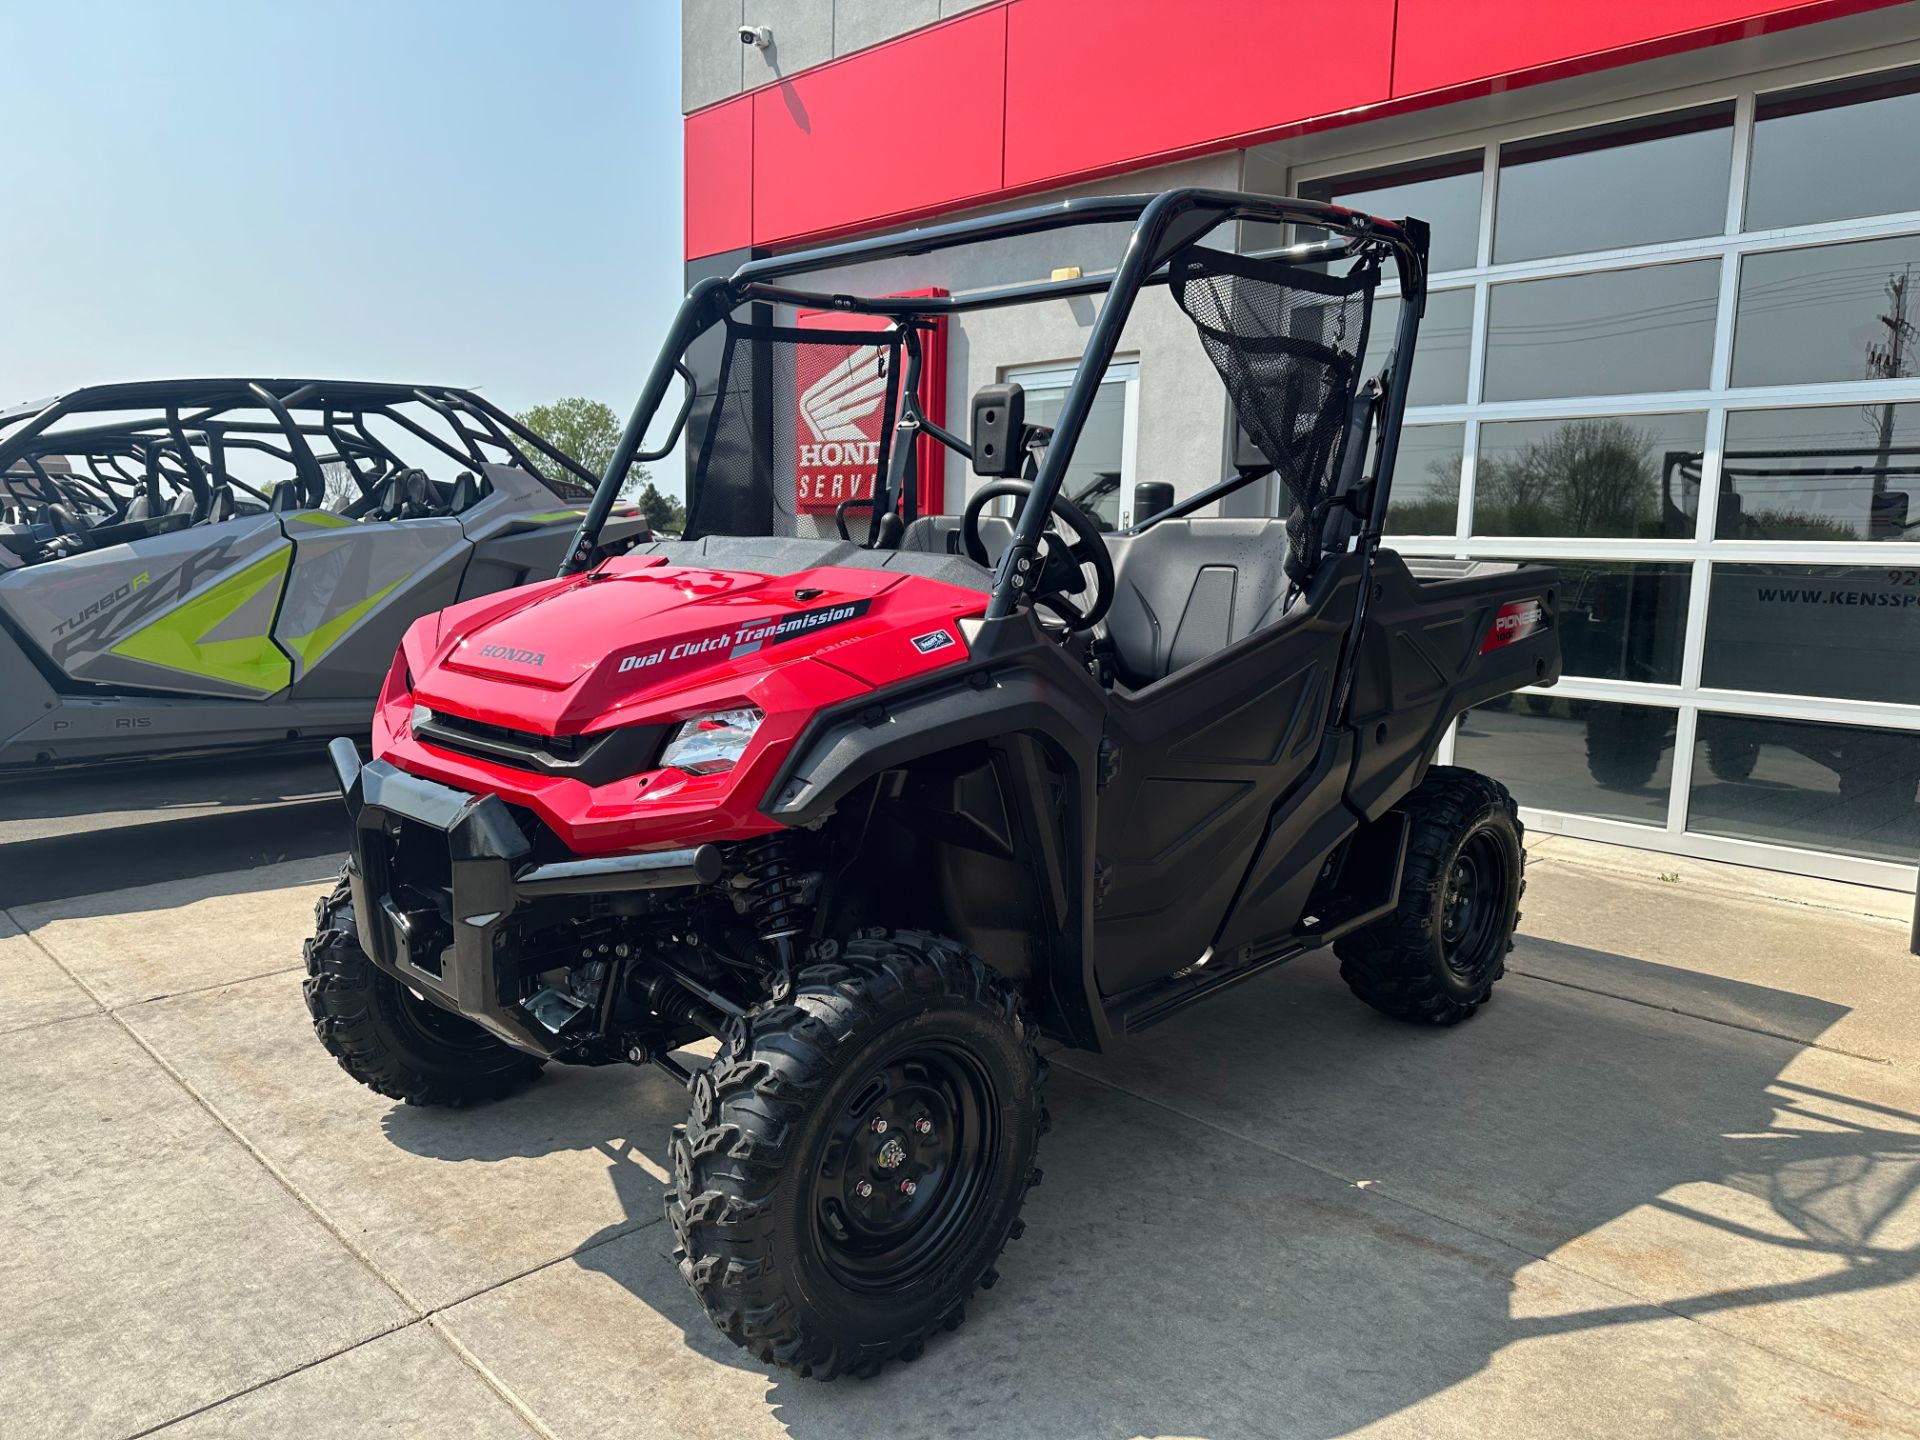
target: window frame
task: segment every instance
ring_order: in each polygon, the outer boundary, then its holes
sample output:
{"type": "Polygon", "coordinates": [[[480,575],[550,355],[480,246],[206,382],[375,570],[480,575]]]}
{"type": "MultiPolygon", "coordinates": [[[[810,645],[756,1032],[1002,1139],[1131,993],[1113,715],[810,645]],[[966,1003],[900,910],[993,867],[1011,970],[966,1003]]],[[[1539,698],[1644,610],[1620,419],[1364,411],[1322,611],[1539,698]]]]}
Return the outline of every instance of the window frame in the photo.
{"type": "MultiPolygon", "coordinates": [[[[1125,530],[1135,523],[1133,494],[1136,477],[1140,383],[1140,361],[1138,355],[1114,358],[1100,380],[1102,385],[1118,381],[1124,385],[1122,416],[1120,502],[1115,530],[1125,530]]],[[[1075,365],[1056,361],[998,367],[1000,383],[1017,383],[1027,390],[1045,387],[1065,389],[1077,371],[1075,365]]]]}
{"type": "MultiPolygon", "coordinates": [[[[1701,684],[1714,561],[1890,567],[1901,547],[1884,540],[1813,541],[1739,540],[1717,538],[1721,460],[1729,414],[1833,405],[1861,407],[1920,401],[1920,378],[1805,383],[1734,388],[1730,384],[1734,319],[1742,262],[1747,255],[1920,233],[1920,209],[1754,230],[1744,229],[1755,113],[1760,97],[1821,84],[1872,83],[1874,76],[1920,67],[1920,40],[1910,25],[1901,38],[1843,55],[1793,61],[1591,104],[1555,103],[1547,86],[1536,98],[1516,97],[1503,120],[1394,144],[1367,142],[1362,129],[1316,141],[1287,169],[1290,188],[1349,174],[1412,166],[1482,149],[1482,202],[1475,265],[1434,273],[1433,288],[1472,288],[1474,297],[1467,397],[1463,403],[1408,408],[1407,425],[1461,424],[1464,450],[1455,534],[1388,537],[1390,547],[1410,557],[1681,562],[1691,566],[1680,680],[1676,685],[1569,677],[1545,694],[1567,699],[1641,704],[1677,711],[1670,798],[1664,827],[1526,808],[1528,821],[1541,830],[1912,891],[1916,867],[1829,850],[1709,835],[1686,828],[1700,715],[1715,713],[1920,732],[1920,706],[1836,699],[1781,692],[1717,691],[1701,684]],[[1733,145],[1722,234],[1494,265],[1492,257],[1501,147],[1728,102],[1733,103],[1733,145]],[[1690,390],[1492,402],[1483,400],[1491,287],[1503,283],[1716,257],[1721,263],[1711,372],[1706,386],[1690,390]],[[1657,540],[1473,536],[1471,529],[1482,423],[1667,414],[1700,411],[1708,417],[1694,534],[1657,540]]],[[[1708,51],[1694,61],[1696,71],[1734,64],[1708,51]]],[[[1453,758],[1452,732],[1442,745],[1441,760],[1453,758]]]]}

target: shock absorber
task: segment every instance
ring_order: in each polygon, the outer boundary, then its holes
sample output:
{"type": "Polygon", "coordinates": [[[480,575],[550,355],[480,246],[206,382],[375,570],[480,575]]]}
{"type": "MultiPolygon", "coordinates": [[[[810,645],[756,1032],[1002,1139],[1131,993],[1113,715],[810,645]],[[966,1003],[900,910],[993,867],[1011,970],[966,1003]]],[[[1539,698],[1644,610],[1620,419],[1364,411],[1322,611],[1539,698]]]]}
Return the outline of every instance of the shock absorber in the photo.
{"type": "Polygon", "coordinates": [[[783,976],[791,973],[798,953],[797,940],[810,926],[812,897],[821,877],[817,871],[805,870],[793,863],[791,836],[775,834],[736,844],[730,857],[733,873],[730,878],[735,909],[752,920],[757,938],[768,948],[783,976]]]}

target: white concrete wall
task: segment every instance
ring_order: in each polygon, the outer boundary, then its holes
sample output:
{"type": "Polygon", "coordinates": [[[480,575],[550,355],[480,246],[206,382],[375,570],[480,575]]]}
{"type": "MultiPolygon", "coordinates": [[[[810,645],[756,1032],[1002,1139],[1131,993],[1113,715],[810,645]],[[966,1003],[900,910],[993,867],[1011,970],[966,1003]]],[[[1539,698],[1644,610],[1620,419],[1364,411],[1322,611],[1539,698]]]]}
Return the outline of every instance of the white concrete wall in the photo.
{"type": "MultiPolygon", "coordinates": [[[[1189,321],[1162,287],[1142,293],[1123,333],[1119,354],[1141,362],[1135,481],[1164,480],[1182,497],[1215,482],[1225,472],[1227,399],[1189,321]]],[[[1055,268],[1078,265],[1088,273],[1109,269],[1118,261],[1129,227],[1104,226],[1025,237],[993,244],[820,273],[795,282],[813,290],[881,294],[941,286],[955,293],[1026,280],[1044,280],[1055,268]]],[[[966,425],[972,395],[979,387],[996,382],[1011,368],[1079,360],[1102,297],[1084,297],[953,316],[948,339],[947,419],[951,428],[966,425]]],[[[1241,160],[1238,152],[1151,170],[1119,180],[1022,199],[994,209],[1016,208],[1075,195],[1148,192],[1184,185],[1238,188],[1241,160]]],[[[979,483],[959,456],[948,456],[946,507],[956,511],[979,483]]],[[[1216,235],[1216,244],[1230,244],[1230,236],[1216,235]]]]}
{"type": "Polygon", "coordinates": [[[682,0],[683,111],[691,111],[974,8],[987,0],[682,0]],[[773,44],[764,50],[742,44],[737,34],[741,25],[765,26],[773,32],[773,44]]]}

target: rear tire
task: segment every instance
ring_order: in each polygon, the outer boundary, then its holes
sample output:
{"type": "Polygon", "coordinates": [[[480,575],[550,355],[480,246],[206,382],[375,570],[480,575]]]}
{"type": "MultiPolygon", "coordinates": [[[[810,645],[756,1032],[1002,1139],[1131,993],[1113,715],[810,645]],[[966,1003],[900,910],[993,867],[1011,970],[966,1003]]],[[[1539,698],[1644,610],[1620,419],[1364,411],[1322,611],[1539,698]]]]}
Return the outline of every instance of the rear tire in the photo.
{"type": "Polygon", "coordinates": [[[1399,904],[1393,913],[1334,943],[1342,977],[1361,1000],[1381,1012],[1405,1020],[1447,1027],[1469,1018],[1489,998],[1512,946],[1524,884],[1524,834],[1513,798],[1501,783],[1470,770],[1438,766],[1395,808],[1408,818],[1409,831],[1399,904]]]}
{"type": "Polygon", "coordinates": [[[501,1098],[524,1086],[540,1073],[544,1062],[494,1038],[476,1025],[420,997],[374,965],[360,945],[345,871],[333,891],[316,905],[316,934],[304,947],[307,969],[303,992],[319,1040],[351,1077],[378,1093],[414,1105],[458,1106],[501,1098]]]}
{"type": "Polygon", "coordinates": [[[1591,777],[1604,788],[1629,791],[1644,789],[1656,774],[1666,742],[1664,719],[1659,713],[1610,704],[1597,707],[1586,717],[1587,764],[1591,777]]]}
{"type": "Polygon", "coordinates": [[[953,941],[918,932],[867,932],[849,942],[838,961],[800,969],[790,1000],[765,1002],[747,1014],[710,1068],[693,1079],[690,1117],[670,1142],[673,1183],[664,1203],[680,1271],[720,1331],[761,1360],[816,1378],[873,1373],[889,1358],[913,1358],[932,1331],[957,1327],[975,1287],[994,1284],[993,1263],[1021,1228],[1018,1213],[1039,1172],[1032,1163],[1047,1120],[1040,1092],[1045,1069],[1015,987],[953,941]]]}
{"type": "Polygon", "coordinates": [[[1716,779],[1733,783],[1743,782],[1751,777],[1756,767],[1760,749],[1760,741],[1752,726],[1730,718],[1704,715],[1700,717],[1700,728],[1705,737],[1709,770],[1716,779]]]}

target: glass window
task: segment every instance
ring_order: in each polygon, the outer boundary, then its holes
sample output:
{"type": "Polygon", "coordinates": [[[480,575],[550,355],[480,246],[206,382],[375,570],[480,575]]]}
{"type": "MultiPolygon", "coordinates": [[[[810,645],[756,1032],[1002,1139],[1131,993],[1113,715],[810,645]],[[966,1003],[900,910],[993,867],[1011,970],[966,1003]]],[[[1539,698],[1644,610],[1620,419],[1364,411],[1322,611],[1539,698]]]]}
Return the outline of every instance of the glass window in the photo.
{"type": "Polygon", "coordinates": [[[1732,105],[1710,108],[1501,146],[1493,258],[1500,263],[1720,234],[1724,230],[1732,149],[1732,105]]]}
{"type": "MultiPolygon", "coordinates": [[[[1467,398],[1473,301],[1472,289],[1431,292],[1421,320],[1407,402],[1411,406],[1465,403],[1467,398]]],[[[1377,374],[1384,365],[1397,331],[1401,302],[1392,296],[1376,300],[1368,334],[1369,342],[1363,361],[1365,375],[1377,374]]]]}
{"type": "Polygon", "coordinates": [[[1920,209],[1920,167],[1913,164],[1913,137],[1920,128],[1920,71],[1906,71],[1760,97],[1757,103],[1752,141],[1745,224],[1751,230],[1920,209]]]}
{"type": "Polygon", "coordinates": [[[1887,404],[1728,413],[1715,534],[1722,539],[1920,541],[1920,424],[1920,404],[1887,404]]]}
{"type": "Polygon", "coordinates": [[[1501,780],[1524,806],[1661,826],[1666,822],[1676,712],[1662,708],[1574,700],[1546,694],[1508,696],[1467,712],[1458,724],[1456,762],[1501,780]]]}
{"type": "Polygon", "coordinates": [[[1498,285],[1492,287],[1484,397],[1495,401],[1704,388],[1709,382],[1716,319],[1719,261],[1704,260],[1498,285]]]}
{"type": "Polygon", "coordinates": [[[1920,784],[1920,733],[1704,713],[1698,717],[1698,734],[1688,807],[1688,828],[1696,832],[1911,863],[1920,851],[1920,809],[1915,803],[1920,784]]]}
{"type": "Polygon", "coordinates": [[[1691,576],[1691,564],[1543,559],[1533,562],[1556,567],[1560,577],[1556,615],[1560,633],[1564,668],[1566,675],[1665,684],[1679,683],[1691,576]]]}
{"type": "Polygon", "coordinates": [[[1920,674],[1920,567],[1717,564],[1713,568],[1705,642],[1702,684],[1708,687],[1907,703],[1916,700],[1916,674],[1920,674]]]}
{"type": "MultiPolygon", "coordinates": [[[[1481,152],[1417,164],[1307,182],[1299,188],[1303,198],[1329,202],[1388,219],[1419,218],[1431,227],[1430,270],[1437,272],[1470,267],[1477,263],[1483,163],[1481,152]]],[[[1315,238],[1323,232],[1303,228],[1302,239],[1315,238]]]]}
{"type": "Polygon", "coordinates": [[[1691,538],[1695,531],[1699,457],[1704,447],[1706,420],[1702,413],[1486,423],[1480,427],[1472,532],[1479,535],[1626,538],[1691,538]]]}
{"type": "Polygon", "coordinates": [[[1920,373],[1919,298],[1911,281],[1920,264],[1920,235],[1748,255],[1740,271],[1732,370],[1733,385],[1766,385],[1910,377],[1920,373]]]}
{"type": "MultiPolygon", "coordinates": [[[[1062,484],[1062,493],[1081,507],[1102,529],[1113,530],[1132,523],[1132,436],[1128,430],[1128,391],[1138,380],[1138,362],[1117,362],[1109,367],[1099,388],[1062,484]]],[[[1004,378],[1021,384],[1025,393],[1025,418],[1027,424],[1049,426],[1056,422],[1074,372],[1070,367],[1006,371],[1004,378]]],[[[997,502],[994,508],[1012,510],[1011,502],[997,502]]]]}
{"type": "Polygon", "coordinates": [[[1387,533],[1403,535],[1451,535],[1456,533],[1464,443],[1464,426],[1459,424],[1403,427],[1386,518],[1387,533]]]}

